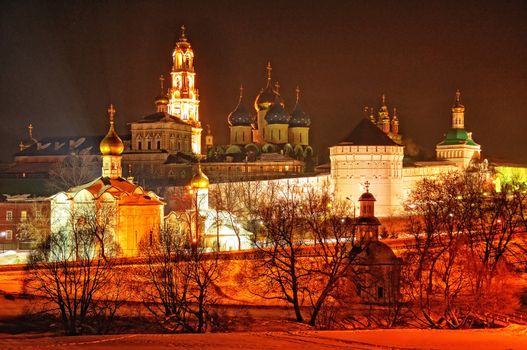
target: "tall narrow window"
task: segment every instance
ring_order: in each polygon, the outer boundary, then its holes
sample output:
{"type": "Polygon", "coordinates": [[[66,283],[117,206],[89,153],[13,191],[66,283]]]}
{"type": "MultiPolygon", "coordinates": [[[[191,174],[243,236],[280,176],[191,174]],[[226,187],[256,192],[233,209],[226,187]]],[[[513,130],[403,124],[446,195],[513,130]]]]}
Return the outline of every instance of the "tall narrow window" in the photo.
{"type": "Polygon", "coordinates": [[[6,214],[6,221],[12,221],[13,219],[13,212],[11,211],[7,211],[6,214]]]}
{"type": "Polygon", "coordinates": [[[150,150],[151,150],[151,141],[148,141],[147,144],[147,149],[150,150]]]}
{"type": "Polygon", "coordinates": [[[377,295],[378,299],[382,299],[384,296],[384,292],[383,287],[378,287],[377,291],[377,295]]]}
{"type": "Polygon", "coordinates": [[[27,212],[26,210],[22,210],[21,212],[21,216],[20,220],[21,222],[25,222],[27,219],[27,212]]]}
{"type": "Polygon", "coordinates": [[[158,140],[157,143],[157,149],[161,149],[161,141],[158,140]]]}
{"type": "Polygon", "coordinates": [[[138,141],[138,144],[137,149],[140,150],[142,149],[142,142],[140,141],[138,141]]]}
{"type": "Polygon", "coordinates": [[[282,140],[281,139],[281,130],[278,130],[279,134],[278,135],[278,141],[282,140]]]}

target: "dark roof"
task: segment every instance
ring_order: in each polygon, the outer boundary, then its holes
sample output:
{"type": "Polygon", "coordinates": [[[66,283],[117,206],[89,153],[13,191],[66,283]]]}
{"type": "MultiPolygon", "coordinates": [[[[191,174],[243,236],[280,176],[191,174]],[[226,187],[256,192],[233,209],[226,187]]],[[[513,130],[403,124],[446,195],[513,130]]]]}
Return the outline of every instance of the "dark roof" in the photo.
{"type": "Polygon", "coordinates": [[[237,106],[234,111],[231,112],[228,116],[228,121],[231,126],[249,126],[254,122],[254,118],[253,118],[245,107],[245,106],[242,100],[240,100],[237,106]]]}
{"type": "Polygon", "coordinates": [[[144,123],[161,122],[159,121],[168,122],[173,122],[178,124],[189,125],[189,124],[177,117],[169,114],[165,112],[158,112],[151,114],[143,117],[143,118],[138,121],[135,122],[138,123],[144,123]]]}
{"type": "MultiPolygon", "coordinates": [[[[63,137],[46,137],[41,139],[36,143],[25,149],[15,154],[15,156],[48,156],[55,155],[57,156],[74,154],[83,155],[100,155],[99,145],[104,136],[65,136],[63,137]]],[[[130,135],[126,135],[120,138],[124,141],[130,140],[130,135]]]]}
{"type": "Polygon", "coordinates": [[[357,125],[353,130],[339,145],[381,146],[399,146],[392,139],[385,134],[375,125],[367,118],[363,118],[357,125]]]}

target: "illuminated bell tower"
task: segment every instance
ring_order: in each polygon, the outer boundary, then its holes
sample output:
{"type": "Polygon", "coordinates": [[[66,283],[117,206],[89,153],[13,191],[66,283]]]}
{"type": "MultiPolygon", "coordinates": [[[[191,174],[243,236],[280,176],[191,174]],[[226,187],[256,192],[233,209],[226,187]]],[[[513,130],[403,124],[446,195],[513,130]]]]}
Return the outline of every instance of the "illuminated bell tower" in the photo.
{"type": "Polygon", "coordinates": [[[201,154],[201,134],[202,130],[199,118],[199,98],[198,91],[195,86],[195,80],[196,74],[194,68],[194,53],[188,40],[185,33],[185,27],[181,26],[181,35],[172,54],[173,58],[173,64],[171,73],[172,81],[172,86],[169,91],[169,96],[168,113],[177,117],[186,122],[192,126],[192,138],[191,143],[193,152],[197,154],[201,154]]]}
{"type": "Polygon", "coordinates": [[[122,177],[121,155],[124,150],[124,144],[116,132],[114,126],[114,118],[116,110],[111,103],[108,110],[110,124],[109,131],[100,143],[100,151],[102,155],[102,177],[108,177],[112,179],[122,177]]]}

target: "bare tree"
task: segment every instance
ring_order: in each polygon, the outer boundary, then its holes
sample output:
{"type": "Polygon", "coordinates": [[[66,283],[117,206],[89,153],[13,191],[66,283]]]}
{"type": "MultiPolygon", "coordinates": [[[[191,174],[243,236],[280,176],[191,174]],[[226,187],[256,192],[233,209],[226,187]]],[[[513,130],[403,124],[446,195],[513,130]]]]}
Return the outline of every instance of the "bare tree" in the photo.
{"type": "Polygon", "coordinates": [[[78,212],[72,212],[67,224],[59,230],[52,233],[43,240],[31,255],[26,270],[26,287],[28,291],[44,298],[51,307],[50,312],[58,311],[66,335],[74,335],[89,332],[104,332],[109,330],[109,325],[121,303],[122,279],[115,267],[114,253],[109,242],[102,246],[101,242],[110,240],[110,230],[106,227],[101,227],[107,223],[99,220],[95,214],[83,210],[78,212]],[[104,320],[105,326],[101,326],[100,320],[104,320]],[[100,236],[104,233],[107,237],[100,236]]]}
{"type": "Polygon", "coordinates": [[[316,256],[309,269],[309,274],[312,278],[310,288],[305,289],[311,306],[310,325],[315,325],[320,312],[327,300],[331,296],[341,279],[345,277],[359,281],[361,272],[358,263],[369,242],[366,237],[360,235],[356,229],[355,218],[350,216],[351,211],[347,203],[334,200],[327,189],[320,190],[308,190],[305,196],[304,205],[305,220],[313,240],[313,250],[316,256]]]}
{"type": "Polygon", "coordinates": [[[309,305],[309,313],[308,324],[315,326],[322,310],[327,317],[327,300],[337,298],[336,288],[345,277],[355,279],[360,275],[359,263],[360,257],[369,242],[356,233],[354,220],[347,205],[334,200],[327,188],[314,189],[288,184],[272,186],[267,190],[267,199],[261,203],[258,212],[261,222],[260,231],[256,236],[255,243],[263,257],[259,270],[262,278],[266,283],[266,287],[261,293],[264,297],[283,300],[291,304],[298,322],[303,322],[302,306],[309,305]]]}
{"type": "Polygon", "coordinates": [[[202,249],[192,250],[187,249],[187,240],[179,226],[165,226],[160,232],[158,237],[150,237],[141,242],[140,253],[145,259],[145,265],[140,274],[141,293],[146,307],[166,329],[176,332],[204,332],[208,325],[208,317],[213,299],[210,293],[210,288],[212,284],[219,276],[218,262],[216,254],[205,254],[202,249]]]}
{"type": "Polygon", "coordinates": [[[503,284],[504,268],[504,258],[509,250],[509,246],[519,226],[519,205],[505,185],[501,192],[496,192],[490,180],[478,173],[458,173],[445,174],[437,179],[424,179],[416,187],[410,197],[408,205],[411,214],[409,229],[414,235],[414,240],[408,248],[405,258],[408,265],[412,267],[415,278],[408,294],[418,306],[423,324],[437,328],[458,328],[467,326],[487,312],[496,312],[491,303],[487,303],[498,288],[494,288],[494,283],[497,279],[503,284]]]}
{"type": "Polygon", "coordinates": [[[268,190],[266,200],[261,202],[257,210],[257,214],[260,219],[260,230],[254,236],[256,246],[260,251],[262,255],[259,268],[261,278],[265,284],[264,290],[258,292],[262,297],[283,300],[293,306],[296,321],[303,322],[304,318],[301,310],[303,293],[308,280],[309,272],[300,261],[300,252],[305,246],[307,237],[305,236],[301,198],[293,192],[291,186],[271,186],[268,190]]]}
{"type": "Polygon", "coordinates": [[[65,157],[62,161],[53,165],[49,172],[49,189],[53,192],[64,191],[68,189],[88,182],[96,177],[100,168],[99,163],[88,157],[73,154],[65,157]]]}

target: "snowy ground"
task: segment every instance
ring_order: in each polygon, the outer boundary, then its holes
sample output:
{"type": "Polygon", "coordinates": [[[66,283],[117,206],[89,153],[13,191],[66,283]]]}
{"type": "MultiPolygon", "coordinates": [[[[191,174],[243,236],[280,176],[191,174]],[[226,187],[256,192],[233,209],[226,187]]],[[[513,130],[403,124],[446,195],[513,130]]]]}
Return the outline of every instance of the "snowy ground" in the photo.
{"type": "Polygon", "coordinates": [[[22,264],[26,263],[30,253],[29,251],[22,251],[9,250],[1,252],[0,253],[0,265],[22,264]]]}
{"type": "Polygon", "coordinates": [[[41,349],[125,349],[129,350],[142,349],[200,349],[229,350],[233,349],[256,350],[300,350],[323,349],[461,349],[465,350],[510,349],[527,349],[527,327],[510,326],[504,329],[488,330],[461,330],[457,331],[441,330],[415,330],[411,329],[358,331],[311,331],[277,332],[219,333],[170,335],[136,334],[104,336],[58,337],[35,336],[31,338],[27,336],[1,336],[0,341],[0,349],[6,350],[41,349]]]}

